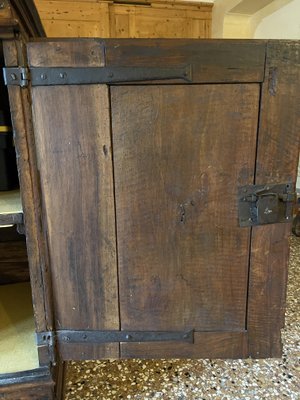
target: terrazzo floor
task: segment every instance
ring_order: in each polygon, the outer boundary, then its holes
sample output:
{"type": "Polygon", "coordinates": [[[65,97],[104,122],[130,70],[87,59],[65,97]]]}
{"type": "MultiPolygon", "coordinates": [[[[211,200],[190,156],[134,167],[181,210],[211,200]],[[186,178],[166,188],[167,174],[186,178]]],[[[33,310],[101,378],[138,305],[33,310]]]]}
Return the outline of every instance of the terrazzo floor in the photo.
{"type": "Polygon", "coordinates": [[[229,400],[261,400],[266,399],[279,400],[283,399],[300,400],[300,238],[291,237],[291,253],[287,300],[286,326],[283,332],[284,353],[282,359],[251,360],[158,360],[103,361],[89,362],[73,362],[68,365],[65,396],[66,400],[91,399],[112,400],[123,399],[146,400],[150,399],[175,400],[208,400],[212,399],[229,400]]]}

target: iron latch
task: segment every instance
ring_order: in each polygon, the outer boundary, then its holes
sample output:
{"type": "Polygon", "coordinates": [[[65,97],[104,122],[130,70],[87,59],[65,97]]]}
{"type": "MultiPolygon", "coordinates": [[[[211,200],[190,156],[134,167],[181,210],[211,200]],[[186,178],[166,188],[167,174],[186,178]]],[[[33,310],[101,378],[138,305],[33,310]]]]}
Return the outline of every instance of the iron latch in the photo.
{"type": "Polygon", "coordinates": [[[241,227],[245,227],[268,224],[289,222],[292,220],[293,212],[293,206],[296,201],[296,192],[293,190],[294,186],[292,183],[286,183],[284,184],[256,185],[248,185],[239,188],[238,196],[239,206],[239,224],[241,227]]]}
{"type": "Polygon", "coordinates": [[[192,82],[192,69],[191,65],[182,65],[184,66],[164,67],[109,67],[42,67],[33,67],[29,69],[22,67],[13,67],[3,68],[4,78],[6,85],[17,85],[23,87],[27,86],[30,79],[31,86],[73,85],[100,84],[116,84],[118,83],[169,80],[174,80],[179,79],[188,82],[192,82]]]}

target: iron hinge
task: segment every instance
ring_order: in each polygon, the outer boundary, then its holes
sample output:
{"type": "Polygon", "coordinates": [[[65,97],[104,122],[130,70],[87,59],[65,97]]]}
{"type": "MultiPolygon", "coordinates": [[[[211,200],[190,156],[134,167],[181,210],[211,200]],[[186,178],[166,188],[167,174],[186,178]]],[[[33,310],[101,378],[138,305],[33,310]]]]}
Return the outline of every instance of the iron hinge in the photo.
{"type": "Polygon", "coordinates": [[[141,331],[93,331],[87,330],[83,331],[67,330],[56,331],[57,340],[60,342],[71,343],[101,343],[124,342],[157,342],[176,341],[193,343],[194,336],[192,331],[141,331]]]}
{"type": "Polygon", "coordinates": [[[18,85],[22,87],[27,86],[30,80],[32,86],[70,85],[101,84],[109,84],[131,82],[165,80],[179,79],[188,82],[192,82],[192,68],[190,64],[185,66],[163,67],[81,67],[33,67],[29,69],[22,67],[12,67],[4,68],[4,79],[6,85],[18,85]]]}
{"type": "Polygon", "coordinates": [[[55,332],[43,332],[37,333],[37,342],[38,346],[43,346],[48,345],[48,347],[53,349],[56,342],[61,343],[73,343],[71,344],[88,343],[99,344],[103,343],[124,342],[170,342],[174,341],[192,343],[194,342],[194,330],[186,331],[125,331],[107,330],[103,331],[93,330],[59,330],[55,332]]]}
{"type": "Polygon", "coordinates": [[[3,73],[5,85],[14,85],[22,87],[27,87],[30,79],[30,73],[28,68],[24,67],[9,67],[7,68],[3,68],[3,73]]]}
{"type": "Polygon", "coordinates": [[[296,201],[296,192],[292,189],[296,186],[291,183],[285,183],[283,184],[255,185],[249,185],[240,187],[238,192],[239,214],[239,226],[244,227],[255,226],[260,225],[278,223],[291,222],[293,215],[293,207],[296,201]]]}

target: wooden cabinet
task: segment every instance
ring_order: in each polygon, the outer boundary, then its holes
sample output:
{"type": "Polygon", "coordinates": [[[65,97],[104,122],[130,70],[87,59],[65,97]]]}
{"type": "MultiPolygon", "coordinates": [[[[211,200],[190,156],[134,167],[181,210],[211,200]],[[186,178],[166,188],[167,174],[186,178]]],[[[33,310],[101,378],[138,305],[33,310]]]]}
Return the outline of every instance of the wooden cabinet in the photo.
{"type": "Polygon", "coordinates": [[[158,1],[121,2],[107,1],[79,1],[69,0],[65,1],[57,0],[35,0],[36,5],[48,37],[74,37],[131,38],[207,38],[211,37],[212,4],[206,3],[195,4],[184,1],[180,2],[158,1]]]}
{"type": "Polygon", "coordinates": [[[37,340],[41,366],[68,360],[112,358],[256,358],[281,356],[280,330],[283,326],[289,238],[299,149],[294,143],[299,143],[299,42],[285,41],[188,40],[86,39],[30,41],[24,48],[27,64],[14,49],[18,42],[13,39],[5,42],[6,66],[5,74],[9,92],[12,118],[15,133],[26,229],[37,340]]]}

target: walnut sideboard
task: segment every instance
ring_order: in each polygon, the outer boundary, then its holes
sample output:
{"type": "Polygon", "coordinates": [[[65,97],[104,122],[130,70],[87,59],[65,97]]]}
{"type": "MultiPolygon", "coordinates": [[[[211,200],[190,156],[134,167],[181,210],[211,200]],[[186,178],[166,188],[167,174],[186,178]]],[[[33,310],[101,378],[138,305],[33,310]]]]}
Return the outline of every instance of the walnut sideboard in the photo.
{"type": "MultiPolygon", "coordinates": [[[[61,382],[64,361],[111,358],[260,358],[281,356],[281,330],[284,324],[288,253],[299,149],[300,115],[300,44],[296,41],[81,39],[40,39],[21,44],[18,38],[3,40],[6,65],[4,70],[15,137],[29,260],[36,335],[40,368],[47,368],[53,381],[61,382]]],[[[43,398],[55,396],[52,389],[43,398]]],[[[61,398],[61,390],[58,384],[57,398],[61,398]]]]}

